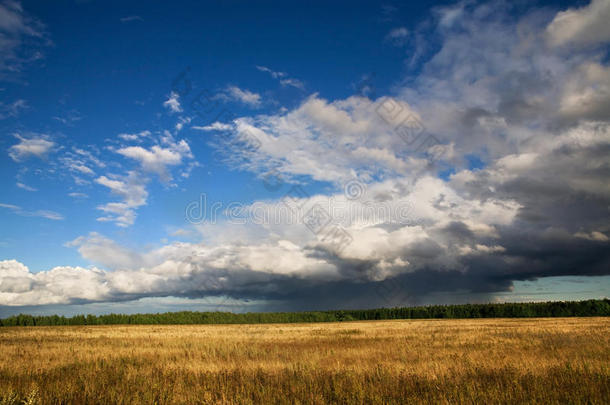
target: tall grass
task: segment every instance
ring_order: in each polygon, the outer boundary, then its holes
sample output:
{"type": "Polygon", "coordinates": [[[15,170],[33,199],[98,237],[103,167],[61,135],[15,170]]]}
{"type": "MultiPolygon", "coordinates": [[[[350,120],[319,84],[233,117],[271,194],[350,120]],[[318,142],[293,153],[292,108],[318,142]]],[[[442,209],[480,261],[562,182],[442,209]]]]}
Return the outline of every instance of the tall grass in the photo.
{"type": "Polygon", "coordinates": [[[32,403],[112,403],[122,404],[155,403],[288,403],[292,404],[429,402],[434,403],[570,403],[610,404],[610,318],[555,318],[551,319],[499,319],[350,322],[315,324],[150,326],[146,325],[1,328],[0,333],[0,395],[5,404],[28,400],[32,403]]]}

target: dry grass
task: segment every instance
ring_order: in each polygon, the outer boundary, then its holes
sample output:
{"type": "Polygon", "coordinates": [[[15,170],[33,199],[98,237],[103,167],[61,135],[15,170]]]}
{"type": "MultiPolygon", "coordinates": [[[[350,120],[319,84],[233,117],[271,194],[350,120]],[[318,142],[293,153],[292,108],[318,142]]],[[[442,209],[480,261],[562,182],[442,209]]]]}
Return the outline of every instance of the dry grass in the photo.
{"type": "Polygon", "coordinates": [[[30,399],[32,403],[258,403],[393,403],[416,402],[452,403],[610,403],[610,318],[556,318],[549,319],[424,320],[361,322],[322,324],[131,326],[100,326],[0,328],[0,395],[6,402],[30,399]]]}

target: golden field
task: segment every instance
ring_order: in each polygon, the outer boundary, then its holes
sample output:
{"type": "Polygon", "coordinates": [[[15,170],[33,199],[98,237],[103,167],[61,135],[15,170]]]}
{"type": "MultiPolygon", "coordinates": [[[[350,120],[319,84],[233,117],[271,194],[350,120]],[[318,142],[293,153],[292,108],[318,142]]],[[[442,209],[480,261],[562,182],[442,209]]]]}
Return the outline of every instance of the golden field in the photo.
{"type": "Polygon", "coordinates": [[[0,328],[0,398],[2,403],[102,403],[123,404],[184,403],[297,404],[354,403],[358,404],[419,402],[432,403],[569,403],[610,404],[610,318],[545,318],[539,319],[414,320],[299,324],[215,325],[154,325],[23,327],[0,328]]]}

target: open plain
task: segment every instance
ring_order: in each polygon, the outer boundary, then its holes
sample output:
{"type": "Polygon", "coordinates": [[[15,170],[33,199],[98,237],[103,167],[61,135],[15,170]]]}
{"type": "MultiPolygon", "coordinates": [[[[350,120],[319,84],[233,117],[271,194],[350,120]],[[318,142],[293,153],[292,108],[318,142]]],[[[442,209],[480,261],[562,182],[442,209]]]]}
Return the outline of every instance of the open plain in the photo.
{"type": "Polygon", "coordinates": [[[539,319],[416,320],[296,324],[221,325],[139,325],[0,328],[0,393],[3,403],[115,403],[119,404],[150,403],[395,403],[416,402],[439,403],[587,403],[606,404],[610,402],[610,318],[546,318],[539,319]]]}

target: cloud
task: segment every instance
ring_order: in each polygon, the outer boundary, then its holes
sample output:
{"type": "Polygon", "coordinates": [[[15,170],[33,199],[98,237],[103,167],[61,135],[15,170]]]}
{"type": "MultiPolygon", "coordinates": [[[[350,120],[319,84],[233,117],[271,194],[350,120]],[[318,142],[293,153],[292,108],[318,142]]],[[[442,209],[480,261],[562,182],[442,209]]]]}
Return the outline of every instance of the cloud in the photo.
{"type": "Polygon", "coordinates": [[[287,73],[274,71],[267,67],[263,66],[258,66],[257,64],[256,69],[258,69],[260,71],[268,73],[274,78],[276,79],[281,78],[286,76],[286,74],[287,73]]]}
{"type": "Polygon", "coordinates": [[[251,107],[259,107],[261,104],[261,96],[246,89],[243,90],[236,86],[228,86],[225,91],[224,96],[226,96],[227,100],[232,100],[240,102],[247,105],[251,107]]]}
{"type": "Polygon", "coordinates": [[[80,185],[89,183],[88,181],[80,177],[82,175],[93,176],[97,173],[91,168],[105,168],[106,164],[99,159],[91,152],[74,146],[72,149],[65,152],[58,160],[63,166],[67,170],[72,173],[76,183],[80,185]]]}
{"type": "Polygon", "coordinates": [[[604,43],[610,41],[610,27],[607,22],[610,20],[610,1],[606,0],[592,0],[590,4],[577,9],[573,8],[558,13],[546,29],[546,33],[551,44],[555,46],[559,46],[571,44],[575,46],[586,46],[604,43]]]}
{"type": "Polygon", "coordinates": [[[24,10],[20,2],[11,0],[0,1],[0,80],[19,71],[27,64],[42,58],[41,48],[50,44],[44,29],[44,25],[36,19],[31,17],[24,10]]]}
{"type": "Polygon", "coordinates": [[[188,125],[192,120],[192,118],[190,117],[179,117],[178,121],[175,126],[176,133],[182,130],[184,126],[184,125],[188,125]]]}
{"type": "Polygon", "coordinates": [[[469,3],[461,1],[454,4],[443,7],[438,7],[433,10],[438,20],[438,28],[443,29],[447,29],[452,27],[458,20],[464,16],[465,6],[469,3]]]}
{"type": "Polygon", "coordinates": [[[599,120],[603,120],[608,118],[610,114],[610,67],[602,65],[596,62],[592,62],[588,61],[577,67],[566,79],[563,90],[560,97],[559,114],[568,120],[588,119],[599,120]]]}
{"type": "Polygon", "coordinates": [[[137,16],[131,16],[119,18],[122,23],[126,23],[136,21],[144,21],[142,17],[135,15],[137,16]]]}
{"type": "Polygon", "coordinates": [[[126,141],[137,141],[150,136],[151,132],[147,130],[143,130],[145,131],[141,131],[138,133],[122,133],[118,135],[119,138],[126,141]]]}
{"type": "Polygon", "coordinates": [[[26,100],[19,99],[9,104],[6,104],[0,101],[0,120],[5,119],[9,117],[15,117],[19,115],[21,111],[28,108],[26,100]]]}
{"type": "Polygon", "coordinates": [[[106,167],[106,164],[89,151],[85,150],[81,148],[73,147],[73,154],[69,151],[68,156],[77,156],[85,162],[89,162],[88,164],[102,168],[106,167]]]}
{"type": "Polygon", "coordinates": [[[170,110],[170,112],[174,113],[181,112],[183,111],[179,100],[179,94],[175,92],[172,91],[169,96],[167,100],[163,103],[163,106],[170,110]]]}
{"type": "Polygon", "coordinates": [[[39,217],[52,220],[62,220],[65,218],[61,214],[54,211],[46,210],[39,210],[31,211],[25,210],[21,207],[16,205],[0,203],[0,208],[5,208],[10,210],[14,213],[21,216],[30,217],[39,217]]]}
{"type": "Polygon", "coordinates": [[[272,76],[271,77],[279,81],[282,87],[286,87],[290,86],[302,90],[304,90],[305,87],[303,82],[297,79],[288,77],[287,73],[278,71],[274,71],[268,67],[256,65],[256,69],[260,71],[268,73],[272,76]]]}
{"type": "MultiPolygon", "coordinates": [[[[229,142],[216,145],[219,151],[223,151],[242,168],[263,173],[273,168],[290,178],[296,176],[308,176],[315,180],[340,183],[359,173],[359,177],[366,181],[374,177],[386,177],[405,172],[415,173],[426,166],[426,161],[419,156],[419,152],[405,142],[397,132],[378,115],[377,110],[384,107],[384,99],[373,101],[358,96],[330,103],[314,95],[301,104],[298,108],[285,114],[268,116],[262,115],[254,119],[239,119],[235,121],[234,136],[229,142]],[[256,147],[244,147],[244,142],[249,144],[256,147]]],[[[395,107],[402,110],[405,116],[418,116],[408,104],[400,102],[395,107]]]]}
{"type": "Polygon", "coordinates": [[[80,254],[85,258],[97,264],[109,269],[119,269],[123,268],[132,269],[136,269],[146,264],[142,255],[138,254],[95,232],[92,232],[86,236],[79,237],[65,244],[68,247],[77,247],[80,254]]]}
{"type": "Polygon", "coordinates": [[[95,173],[92,169],[76,160],[66,157],[65,157],[61,159],[61,160],[68,170],[76,172],[80,174],[92,175],[96,174],[95,173]]]}
{"type": "Polygon", "coordinates": [[[215,122],[211,124],[206,126],[192,126],[191,128],[196,130],[207,131],[228,131],[233,129],[233,125],[217,122],[215,122]]]}
{"type": "Polygon", "coordinates": [[[81,120],[83,118],[77,110],[70,110],[62,117],[58,116],[54,116],[53,119],[65,125],[69,126],[73,126],[74,123],[81,120]]]}
{"type": "Polygon", "coordinates": [[[298,89],[303,90],[305,89],[305,86],[303,82],[297,79],[291,78],[283,78],[279,80],[281,86],[286,87],[290,86],[298,89]]]}
{"type": "Polygon", "coordinates": [[[40,158],[44,158],[51,152],[55,145],[55,142],[49,140],[47,135],[32,134],[27,137],[22,136],[18,134],[13,135],[20,141],[19,143],[10,147],[8,152],[10,157],[16,162],[20,162],[34,156],[40,158]]]}
{"type": "Polygon", "coordinates": [[[162,145],[154,145],[148,149],[140,146],[130,146],[117,149],[116,153],[135,160],[140,163],[142,170],[157,174],[161,180],[165,182],[170,181],[172,177],[167,167],[181,165],[184,159],[188,159],[193,157],[189,145],[185,140],[175,141],[172,136],[167,134],[162,140],[162,145]]]}
{"type": "Polygon", "coordinates": [[[401,46],[405,44],[409,34],[409,31],[404,27],[398,27],[400,28],[395,28],[390,31],[386,36],[386,40],[390,42],[396,46],[401,46]]]}
{"type": "Polygon", "coordinates": [[[134,224],[136,216],[136,209],[146,204],[148,193],[145,187],[146,181],[138,173],[131,171],[125,176],[101,176],[95,179],[95,182],[110,189],[112,193],[121,197],[123,201],[117,202],[111,202],[103,205],[99,205],[97,209],[103,211],[106,215],[97,219],[103,222],[112,221],[121,227],[126,227],[134,224]]]}
{"type": "Polygon", "coordinates": [[[73,198],[88,198],[88,195],[84,193],[74,192],[72,192],[67,195],[73,198]]]}
{"type": "MultiPolygon", "coordinates": [[[[192,227],[200,234],[201,243],[174,242],[140,252],[94,232],[69,243],[99,268],[59,267],[35,274],[17,261],[3,261],[4,280],[0,288],[0,301],[6,305],[125,301],[146,297],[226,297],[282,302],[284,309],[355,308],[415,304],[437,294],[462,294],[489,298],[510,291],[515,281],[558,276],[597,276],[610,274],[609,172],[610,112],[607,108],[608,61],[601,55],[576,47],[568,53],[548,42],[546,25],[555,16],[536,11],[516,18],[508,3],[463,3],[436,11],[436,17],[425,29],[438,42],[416,77],[395,91],[395,97],[372,99],[355,96],[330,101],[314,94],[295,108],[276,114],[261,114],[196,128],[227,132],[214,146],[227,153],[227,163],[249,171],[268,183],[271,175],[279,178],[272,197],[240,207],[238,219],[228,209],[216,220],[206,218],[192,227]],[[417,144],[421,139],[432,139],[434,143],[417,144]],[[73,289],[75,279],[83,288],[73,289]]],[[[101,176],[95,180],[122,199],[99,207],[123,227],[133,223],[136,208],[145,204],[148,195],[140,171],[124,176],[101,176]]],[[[168,169],[182,161],[191,150],[168,136],[157,145],[120,148],[123,155],[139,162],[141,171],[169,176],[168,169]]],[[[287,75],[261,66],[260,70],[281,81],[287,75]]]]}
{"type": "Polygon", "coordinates": [[[38,191],[36,188],[32,187],[31,187],[23,183],[19,182],[16,183],[17,187],[21,188],[27,191],[33,191],[31,192],[38,191]]]}
{"type": "Polygon", "coordinates": [[[86,301],[98,299],[107,296],[108,288],[100,283],[104,273],[96,269],[88,269],[77,267],[57,267],[47,272],[31,273],[27,267],[15,260],[0,261],[0,301],[2,305],[37,305],[60,304],[82,300],[86,301]]]}
{"type": "Polygon", "coordinates": [[[122,175],[110,174],[97,177],[94,182],[110,189],[111,193],[120,196],[123,200],[100,205],[96,208],[107,214],[97,219],[103,222],[110,221],[121,227],[127,227],[134,224],[136,217],[136,212],[139,207],[146,205],[148,194],[146,186],[149,181],[148,173],[155,173],[166,186],[173,179],[171,168],[180,166],[188,160],[191,160],[185,169],[180,172],[180,177],[187,178],[194,167],[200,166],[197,162],[192,161],[193,155],[188,144],[185,140],[176,140],[169,131],[165,131],[162,135],[153,137],[150,131],[142,131],[136,134],[121,134],[120,138],[129,141],[146,142],[150,145],[136,146],[107,147],[109,150],[137,162],[140,167],[136,170],[131,170],[122,175]]]}

